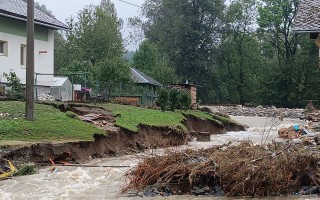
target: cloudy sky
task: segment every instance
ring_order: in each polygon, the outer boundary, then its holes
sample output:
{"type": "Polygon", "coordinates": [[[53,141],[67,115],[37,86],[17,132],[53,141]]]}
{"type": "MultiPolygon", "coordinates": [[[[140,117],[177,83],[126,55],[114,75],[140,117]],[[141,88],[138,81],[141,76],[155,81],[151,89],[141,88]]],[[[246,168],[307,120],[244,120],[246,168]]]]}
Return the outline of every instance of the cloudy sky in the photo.
{"type": "MultiPolygon", "coordinates": [[[[34,0],[42,4],[46,5],[47,8],[52,11],[55,16],[59,21],[64,22],[68,17],[72,16],[76,16],[78,12],[84,8],[87,5],[93,4],[98,5],[100,2],[100,0],[34,0]]],[[[118,15],[118,17],[123,19],[125,22],[129,17],[138,16],[139,8],[128,4],[123,2],[120,0],[111,0],[115,5],[118,15]]],[[[125,1],[139,6],[143,4],[145,0],[123,0],[125,1]]],[[[123,30],[125,37],[128,33],[124,30],[123,30]]],[[[133,47],[129,47],[130,50],[133,47]]]]}

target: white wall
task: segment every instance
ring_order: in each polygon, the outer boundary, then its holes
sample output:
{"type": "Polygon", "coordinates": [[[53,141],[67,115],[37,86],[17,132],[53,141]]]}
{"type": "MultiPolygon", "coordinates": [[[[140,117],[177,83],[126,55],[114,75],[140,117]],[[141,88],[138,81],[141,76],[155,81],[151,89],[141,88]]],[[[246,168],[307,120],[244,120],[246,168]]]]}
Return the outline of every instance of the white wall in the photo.
{"type": "MultiPolygon", "coordinates": [[[[6,82],[6,80],[3,76],[3,72],[7,73],[12,72],[16,73],[20,79],[22,84],[26,84],[26,70],[25,66],[20,66],[20,49],[21,45],[26,45],[26,38],[24,37],[8,34],[0,32],[0,41],[8,41],[8,56],[4,56],[0,55],[0,74],[1,82],[6,82]]],[[[35,40],[35,73],[39,73],[54,74],[54,30],[49,30],[48,42],[45,41],[35,40]],[[39,54],[39,51],[48,51],[44,54],[39,54]]],[[[53,81],[53,76],[38,76],[38,85],[51,85],[53,81]]]]}

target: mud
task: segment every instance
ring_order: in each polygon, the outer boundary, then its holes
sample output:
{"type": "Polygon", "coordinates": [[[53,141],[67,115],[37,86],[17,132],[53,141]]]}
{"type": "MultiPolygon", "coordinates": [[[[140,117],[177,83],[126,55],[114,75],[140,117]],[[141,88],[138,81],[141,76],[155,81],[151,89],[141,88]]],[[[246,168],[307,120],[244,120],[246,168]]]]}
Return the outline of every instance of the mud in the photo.
{"type": "Polygon", "coordinates": [[[244,130],[243,126],[235,124],[228,124],[224,127],[216,124],[208,120],[202,120],[188,115],[183,123],[187,126],[188,131],[177,130],[169,127],[154,127],[141,125],[138,132],[134,132],[121,128],[116,132],[110,132],[106,135],[94,135],[94,141],[61,143],[56,144],[52,143],[40,143],[13,149],[1,156],[0,157],[11,160],[25,162],[48,163],[51,158],[54,162],[65,161],[69,161],[82,163],[90,160],[94,158],[99,158],[122,155],[140,152],[146,149],[150,149],[183,145],[187,144],[190,138],[190,134],[193,130],[197,132],[206,131],[215,134],[220,134],[229,131],[237,131],[244,130]]]}

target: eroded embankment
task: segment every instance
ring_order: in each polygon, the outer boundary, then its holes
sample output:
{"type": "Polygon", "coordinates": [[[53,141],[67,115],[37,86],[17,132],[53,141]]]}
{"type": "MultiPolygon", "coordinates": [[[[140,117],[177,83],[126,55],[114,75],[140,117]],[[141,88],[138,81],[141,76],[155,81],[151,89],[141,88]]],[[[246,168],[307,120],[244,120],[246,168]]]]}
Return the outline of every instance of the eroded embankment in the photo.
{"type": "Polygon", "coordinates": [[[220,125],[212,121],[199,119],[191,115],[187,115],[183,123],[187,129],[184,131],[169,127],[155,127],[143,125],[139,126],[138,132],[134,132],[121,128],[116,131],[108,132],[107,135],[94,135],[94,141],[60,143],[56,144],[52,143],[39,143],[28,146],[13,149],[1,157],[7,159],[16,161],[17,160],[27,162],[47,163],[51,159],[56,162],[61,161],[66,161],[85,162],[92,158],[114,156],[138,152],[150,148],[155,148],[177,146],[186,144],[190,138],[190,132],[209,132],[213,134],[220,134],[229,131],[239,131],[244,130],[243,126],[231,122],[220,125]]]}

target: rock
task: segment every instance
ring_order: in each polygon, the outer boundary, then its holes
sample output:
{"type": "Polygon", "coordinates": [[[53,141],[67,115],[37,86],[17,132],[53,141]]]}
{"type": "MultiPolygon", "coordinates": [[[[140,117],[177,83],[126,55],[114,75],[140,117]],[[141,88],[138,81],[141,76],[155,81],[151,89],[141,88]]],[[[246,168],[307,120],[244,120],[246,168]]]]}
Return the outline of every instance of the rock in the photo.
{"type": "Polygon", "coordinates": [[[147,189],[146,189],[143,194],[144,197],[153,197],[161,195],[160,194],[160,192],[155,188],[151,187],[147,189]]]}
{"type": "Polygon", "coordinates": [[[224,196],[225,194],[221,187],[220,186],[216,186],[213,188],[215,195],[216,196],[224,196]]]}
{"type": "Polygon", "coordinates": [[[319,139],[318,136],[316,136],[315,135],[314,140],[317,144],[319,143],[319,139]]]}
{"type": "Polygon", "coordinates": [[[303,117],[304,115],[304,109],[293,109],[281,108],[277,108],[274,106],[267,108],[263,108],[263,106],[251,107],[246,107],[239,105],[237,106],[218,106],[206,107],[209,108],[212,112],[213,113],[221,113],[226,115],[241,116],[250,116],[255,117],[253,116],[268,117],[275,117],[279,116],[282,118],[296,118],[303,117]]]}
{"type": "Polygon", "coordinates": [[[191,189],[192,194],[197,195],[204,195],[206,193],[204,189],[202,188],[197,187],[193,187],[192,191],[191,189]]]}
{"type": "Polygon", "coordinates": [[[293,139],[292,142],[296,144],[302,144],[303,142],[303,140],[299,139],[293,139]]]}
{"type": "Polygon", "coordinates": [[[305,195],[318,194],[319,192],[319,187],[317,186],[313,186],[311,187],[307,188],[309,189],[302,189],[304,190],[300,193],[303,195],[305,195]]]}

